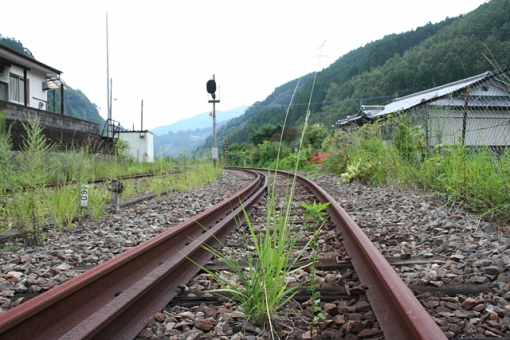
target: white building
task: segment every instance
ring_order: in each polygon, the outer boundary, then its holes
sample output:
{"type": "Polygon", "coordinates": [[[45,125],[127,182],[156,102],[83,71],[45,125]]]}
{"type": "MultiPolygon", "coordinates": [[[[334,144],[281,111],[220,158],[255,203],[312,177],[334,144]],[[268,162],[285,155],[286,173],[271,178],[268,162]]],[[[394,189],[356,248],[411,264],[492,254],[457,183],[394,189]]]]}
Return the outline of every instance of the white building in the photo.
{"type": "Polygon", "coordinates": [[[56,89],[60,88],[63,92],[63,87],[60,81],[60,76],[62,72],[25,55],[4,46],[0,44],[0,101],[9,102],[42,110],[46,110],[47,104],[47,91],[51,89],[56,89]]]}
{"type": "Polygon", "coordinates": [[[130,148],[129,151],[129,155],[133,157],[136,161],[143,162],[154,162],[154,143],[153,141],[154,137],[152,132],[146,130],[144,131],[119,131],[119,139],[120,139],[128,143],[130,148]]]}

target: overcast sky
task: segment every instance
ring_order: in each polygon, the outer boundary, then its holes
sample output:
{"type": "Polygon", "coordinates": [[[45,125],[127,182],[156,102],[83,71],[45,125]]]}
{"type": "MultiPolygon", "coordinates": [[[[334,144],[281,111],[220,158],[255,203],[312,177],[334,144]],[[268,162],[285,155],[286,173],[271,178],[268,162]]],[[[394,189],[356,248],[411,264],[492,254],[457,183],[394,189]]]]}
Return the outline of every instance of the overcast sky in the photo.
{"type": "Polygon", "coordinates": [[[0,34],[20,40],[34,55],[37,60],[64,72],[62,78],[72,87],[80,90],[97,106],[102,117],[107,118],[106,16],[108,12],[109,50],[109,74],[113,81],[113,96],[112,117],[126,127],[140,129],[141,100],[144,101],[144,130],[166,125],[213,109],[206,90],[206,82],[215,75],[221,101],[216,110],[226,111],[265,99],[276,87],[310,72],[327,67],[341,56],[354,49],[393,33],[402,33],[424,25],[429,21],[433,23],[473,11],[487,0],[312,0],[254,0],[250,1],[200,0],[89,1],[45,0],[2,1],[1,12],[5,14],[0,21],[0,34]],[[318,48],[326,41],[320,58],[316,57],[318,48]]]}

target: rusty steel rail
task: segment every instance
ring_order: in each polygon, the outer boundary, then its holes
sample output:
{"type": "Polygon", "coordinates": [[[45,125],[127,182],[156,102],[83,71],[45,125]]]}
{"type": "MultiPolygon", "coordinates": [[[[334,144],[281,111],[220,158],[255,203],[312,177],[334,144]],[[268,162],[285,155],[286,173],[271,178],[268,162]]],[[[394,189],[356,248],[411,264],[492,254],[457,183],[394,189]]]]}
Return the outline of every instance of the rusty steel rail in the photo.
{"type": "Polygon", "coordinates": [[[360,228],[338,203],[324,190],[319,185],[299,175],[298,180],[307,185],[322,202],[331,202],[327,211],[332,221],[343,238],[343,244],[349,255],[354,268],[362,284],[368,286],[366,294],[386,339],[398,339],[431,340],[446,339],[445,335],[391,266],[360,228]]]}
{"type": "MultiPolygon", "coordinates": [[[[110,181],[114,178],[121,180],[138,179],[154,177],[163,175],[167,175],[180,174],[180,168],[176,168],[178,169],[169,170],[165,172],[159,173],[145,173],[128,175],[124,175],[114,176],[111,178],[104,177],[87,180],[87,184],[95,184],[104,183],[110,181]]],[[[52,182],[54,183],[41,183],[36,185],[37,188],[41,186],[47,188],[53,188],[58,186],[58,183],[52,182]]],[[[23,185],[20,187],[24,190],[28,190],[31,186],[23,185]]],[[[79,184],[75,179],[69,184],[79,184]]],[[[12,192],[12,188],[7,188],[6,191],[8,192],[12,192]]]]}
{"type": "Polygon", "coordinates": [[[243,209],[249,212],[252,205],[261,199],[267,189],[267,177],[256,173],[256,179],[246,188],[208,210],[152,239],[24,303],[0,316],[0,339],[134,339],[146,324],[150,316],[159,311],[180,292],[179,286],[188,282],[199,270],[197,266],[191,265],[189,258],[202,265],[211,259],[212,254],[204,249],[200,244],[214,246],[240,223],[244,221],[243,209]]]}

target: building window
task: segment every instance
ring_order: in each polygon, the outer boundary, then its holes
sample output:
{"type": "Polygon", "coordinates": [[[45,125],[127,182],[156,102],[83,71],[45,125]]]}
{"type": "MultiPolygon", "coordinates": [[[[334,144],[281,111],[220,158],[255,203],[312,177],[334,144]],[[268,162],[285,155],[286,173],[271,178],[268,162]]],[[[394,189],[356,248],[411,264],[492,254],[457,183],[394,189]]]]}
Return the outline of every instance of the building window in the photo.
{"type": "Polygon", "coordinates": [[[8,84],[3,82],[0,82],[0,100],[3,101],[8,101],[8,84]]]}
{"type": "Polygon", "coordinates": [[[14,102],[23,103],[24,103],[25,96],[24,89],[24,79],[20,77],[17,75],[11,74],[10,77],[10,100],[14,102]]]}

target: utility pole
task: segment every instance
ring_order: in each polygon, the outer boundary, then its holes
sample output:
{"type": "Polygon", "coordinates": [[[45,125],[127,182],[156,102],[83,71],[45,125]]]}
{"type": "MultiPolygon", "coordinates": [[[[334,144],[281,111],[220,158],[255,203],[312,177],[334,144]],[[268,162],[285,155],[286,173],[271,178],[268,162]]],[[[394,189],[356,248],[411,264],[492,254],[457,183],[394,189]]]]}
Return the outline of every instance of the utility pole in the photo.
{"type": "Polygon", "coordinates": [[[213,73],[213,77],[211,80],[207,81],[206,88],[207,88],[207,92],[210,93],[213,99],[212,100],[208,100],[208,102],[213,104],[213,139],[212,156],[214,165],[216,166],[216,162],[218,158],[218,150],[216,142],[216,121],[215,104],[220,102],[220,99],[216,100],[216,87],[215,76],[213,73]]]}
{"type": "Polygon", "coordinates": [[[106,13],[106,50],[107,82],[107,120],[106,124],[107,130],[107,137],[111,137],[110,135],[111,129],[112,131],[111,124],[112,124],[111,119],[112,119],[111,114],[110,103],[111,101],[110,96],[111,98],[110,89],[110,83],[111,81],[109,75],[109,56],[108,35],[108,13],[106,13]]]}

